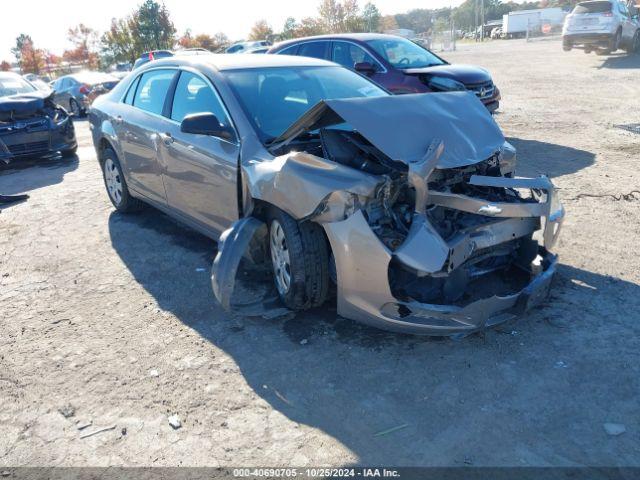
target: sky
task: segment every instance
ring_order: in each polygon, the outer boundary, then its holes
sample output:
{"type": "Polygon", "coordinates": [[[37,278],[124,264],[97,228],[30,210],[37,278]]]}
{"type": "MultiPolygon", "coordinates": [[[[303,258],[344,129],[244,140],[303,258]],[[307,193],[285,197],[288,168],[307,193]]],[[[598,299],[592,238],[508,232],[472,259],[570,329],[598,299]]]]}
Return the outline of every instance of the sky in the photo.
{"type": "MultiPolygon", "coordinates": [[[[130,0],[35,0],[21,1],[3,0],[0,15],[0,60],[16,61],[9,50],[14,46],[16,37],[22,32],[31,35],[37,48],[44,48],[58,54],[70,47],[66,39],[66,33],[69,27],[82,23],[102,32],[108,29],[111,19],[128,15],[142,1],[130,0]]],[[[260,19],[266,19],[275,31],[280,31],[287,17],[292,16],[297,19],[317,14],[319,0],[274,0],[268,1],[248,0],[163,0],[180,35],[188,28],[195,34],[200,33],[212,34],[221,31],[228,35],[232,40],[246,37],[253,24],[260,19]]],[[[459,5],[463,0],[372,0],[383,15],[401,13],[414,8],[439,8],[459,5]]],[[[368,0],[359,0],[362,7],[368,0]]]]}

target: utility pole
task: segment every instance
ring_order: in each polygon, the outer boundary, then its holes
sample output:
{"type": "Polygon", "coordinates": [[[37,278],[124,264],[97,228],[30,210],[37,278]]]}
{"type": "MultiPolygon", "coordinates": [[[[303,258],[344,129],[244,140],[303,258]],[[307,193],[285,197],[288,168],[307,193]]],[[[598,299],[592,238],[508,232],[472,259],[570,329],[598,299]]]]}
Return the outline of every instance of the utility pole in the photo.
{"type": "Polygon", "coordinates": [[[483,43],[484,39],[484,27],[485,23],[484,6],[484,0],[480,0],[481,2],[480,12],[481,20],[481,40],[483,43]]]}
{"type": "Polygon", "coordinates": [[[478,12],[479,14],[478,5],[478,0],[474,0],[474,39],[477,43],[478,39],[478,12]]]}

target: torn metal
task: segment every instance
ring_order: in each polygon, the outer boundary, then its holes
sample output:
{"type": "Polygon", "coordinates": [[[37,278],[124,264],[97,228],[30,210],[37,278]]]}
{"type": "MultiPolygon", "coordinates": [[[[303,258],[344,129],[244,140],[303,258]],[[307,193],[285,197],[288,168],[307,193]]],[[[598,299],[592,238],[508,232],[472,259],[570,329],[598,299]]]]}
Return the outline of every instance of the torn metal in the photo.
{"type": "MultiPolygon", "coordinates": [[[[504,321],[538,303],[547,294],[558,258],[550,252],[556,240],[565,213],[548,178],[520,178],[515,176],[515,149],[507,143],[494,120],[474,96],[465,92],[436,94],[332,100],[320,102],[267,147],[273,158],[248,159],[241,162],[242,181],[250,201],[258,200],[280,208],[299,221],[317,222],[324,228],[334,261],[337,286],[337,307],[340,315],[385,329],[431,335],[467,334],[504,321]]],[[[255,247],[264,243],[266,227],[262,220],[247,216],[225,233],[213,271],[214,292],[224,307],[229,308],[241,257],[255,254],[255,247]]]]}
{"type": "Polygon", "coordinates": [[[53,93],[35,91],[27,94],[14,95],[0,98],[0,161],[7,163],[15,158],[26,157],[46,157],[55,156],[62,152],[73,151],[77,146],[74,127],[71,119],[65,110],[54,103],[53,98],[53,93]]]}

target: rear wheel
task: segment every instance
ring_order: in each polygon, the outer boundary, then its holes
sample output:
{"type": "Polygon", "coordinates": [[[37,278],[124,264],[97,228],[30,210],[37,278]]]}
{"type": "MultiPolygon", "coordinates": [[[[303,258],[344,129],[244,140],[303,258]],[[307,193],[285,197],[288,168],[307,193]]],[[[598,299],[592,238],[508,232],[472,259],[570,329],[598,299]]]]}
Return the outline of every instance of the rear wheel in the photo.
{"type": "Polygon", "coordinates": [[[619,29],[611,42],[610,47],[610,52],[614,52],[620,48],[621,38],[621,32],[619,29]]]}
{"type": "Polygon", "coordinates": [[[640,51],[640,32],[636,32],[631,42],[627,48],[625,48],[626,52],[629,54],[639,53],[640,51]]]}
{"type": "Polygon", "coordinates": [[[106,149],[103,154],[103,160],[102,165],[103,177],[109,198],[116,209],[121,212],[126,213],[136,211],[141,209],[143,205],[141,201],[131,196],[124,177],[120,163],[114,151],[110,149],[106,149]]]}
{"type": "Polygon", "coordinates": [[[298,223],[286,213],[274,207],[269,211],[269,247],[273,270],[274,280],[280,297],[286,306],[294,310],[304,310],[322,305],[327,298],[329,283],[329,257],[327,244],[320,226],[311,222],[298,223]]]}

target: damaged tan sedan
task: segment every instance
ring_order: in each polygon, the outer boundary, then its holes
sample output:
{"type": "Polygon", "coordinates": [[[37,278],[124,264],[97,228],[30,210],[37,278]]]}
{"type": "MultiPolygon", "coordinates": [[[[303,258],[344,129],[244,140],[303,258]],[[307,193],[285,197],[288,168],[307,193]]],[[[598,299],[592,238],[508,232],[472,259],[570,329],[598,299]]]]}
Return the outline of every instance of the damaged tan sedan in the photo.
{"type": "Polygon", "coordinates": [[[515,177],[515,151],[477,97],[464,92],[393,96],[360,75],[329,62],[299,57],[210,55],[159,60],[135,71],[110,93],[96,100],[90,114],[91,129],[110,199],[119,211],[135,210],[145,201],[220,242],[212,273],[213,292],[224,308],[244,313],[251,311],[243,281],[267,271],[278,297],[289,309],[302,310],[325,304],[336,284],[337,314],[384,329],[430,335],[468,334],[511,318],[546,297],[558,258],[550,252],[565,214],[549,179],[515,177]]]}

